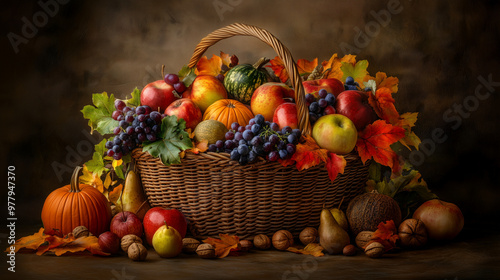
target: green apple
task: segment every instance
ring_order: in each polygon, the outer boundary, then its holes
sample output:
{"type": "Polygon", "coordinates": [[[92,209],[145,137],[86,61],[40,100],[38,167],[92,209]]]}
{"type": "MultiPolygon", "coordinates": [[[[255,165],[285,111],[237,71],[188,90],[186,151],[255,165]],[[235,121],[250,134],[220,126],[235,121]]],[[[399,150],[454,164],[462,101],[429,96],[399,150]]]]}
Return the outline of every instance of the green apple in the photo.
{"type": "Polygon", "coordinates": [[[357,130],[353,122],[346,116],[338,114],[329,114],[331,115],[326,115],[319,118],[314,125],[312,131],[312,136],[319,146],[329,151],[340,155],[350,153],[354,148],[357,141],[357,130]]]}
{"type": "Polygon", "coordinates": [[[153,237],[152,242],[153,247],[160,257],[166,258],[170,258],[179,255],[182,250],[182,238],[179,232],[175,228],[168,226],[165,221],[165,225],[161,226],[155,233],[153,237]]]}

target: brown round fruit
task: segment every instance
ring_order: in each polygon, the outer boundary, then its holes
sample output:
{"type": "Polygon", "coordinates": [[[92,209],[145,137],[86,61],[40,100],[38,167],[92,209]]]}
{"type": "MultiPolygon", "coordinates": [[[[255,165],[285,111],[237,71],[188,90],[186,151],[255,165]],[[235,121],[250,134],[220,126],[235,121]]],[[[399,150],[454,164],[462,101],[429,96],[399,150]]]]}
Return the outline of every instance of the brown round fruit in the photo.
{"type": "Polygon", "coordinates": [[[201,244],[197,247],[196,252],[199,257],[208,259],[213,258],[217,257],[216,256],[214,247],[210,244],[206,243],[202,243],[204,244],[201,244]]]}
{"type": "Polygon", "coordinates": [[[257,249],[264,250],[266,250],[270,248],[271,246],[271,242],[270,238],[267,235],[261,234],[255,236],[253,241],[254,245],[257,249]]]}
{"type": "Polygon", "coordinates": [[[350,201],[346,212],[351,231],[355,235],[362,231],[376,231],[379,224],[386,221],[393,220],[397,228],[401,222],[401,211],[396,201],[389,196],[376,192],[376,191],[356,196],[355,198],[350,201]]]}
{"type": "Polygon", "coordinates": [[[343,255],[348,256],[352,256],[356,254],[357,250],[355,246],[351,244],[348,245],[343,248],[343,255]]]}
{"type": "Polygon", "coordinates": [[[98,238],[98,242],[99,246],[104,252],[114,254],[118,253],[120,249],[120,240],[118,236],[112,232],[111,231],[107,231],[101,234],[100,234],[98,238]]]}
{"type": "Polygon", "coordinates": [[[144,245],[141,243],[133,243],[128,247],[127,252],[129,258],[134,261],[144,261],[146,258],[148,254],[148,252],[144,245]]]}
{"type": "Polygon", "coordinates": [[[123,236],[120,243],[121,247],[121,249],[125,252],[127,252],[130,245],[135,244],[133,243],[138,243],[142,244],[142,239],[139,237],[133,234],[128,234],[124,236],[123,236]]]}
{"type": "Polygon", "coordinates": [[[195,253],[197,249],[201,242],[193,238],[184,238],[182,239],[182,243],[183,245],[182,250],[184,253],[193,254],[195,253]]]}
{"type": "Polygon", "coordinates": [[[403,221],[399,227],[398,232],[399,237],[401,246],[407,248],[414,249],[422,247],[426,244],[428,239],[428,235],[427,230],[424,223],[420,220],[416,219],[408,219],[403,221]]]}
{"type": "Polygon", "coordinates": [[[273,235],[272,239],[272,243],[275,248],[279,250],[285,250],[292,246],[294,242],[293,240],[293,236],[289,231],[285,230],[279,230],[273,235]]]}
{"type": "Polygon", "coordinates": [[[377,242],[372,242],[367,246],[365,250],[365,254],[371,258],[376,258],[380,257],[384,254],[385,250],[384,246],[381,243],[377,242]]]}
{"type": "Polygon", "coordinates": [[[319,235],[317,229],[312,227],[306,227],[304,230],[303,229],[299,235],[299,238],[303,245],[308,245],[308,244],[317,242],[317,239],[319,235]]]}

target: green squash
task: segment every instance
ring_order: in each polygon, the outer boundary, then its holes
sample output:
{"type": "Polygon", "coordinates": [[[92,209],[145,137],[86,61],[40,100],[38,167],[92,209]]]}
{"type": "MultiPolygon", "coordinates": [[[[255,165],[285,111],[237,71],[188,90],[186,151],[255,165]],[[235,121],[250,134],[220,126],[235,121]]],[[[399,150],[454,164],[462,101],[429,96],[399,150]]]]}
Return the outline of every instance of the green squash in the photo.
{"type": "Polygon", "coordinates": [[[262,68],[269,60],[265,58],[261,58],[255,65],[245,64],[236,65],[227,72],[224,81],[224,85],[228,93],[230,98],[235,99],[245,104],[250,104],[251,97],[256,88],[265,83],[270,81],[270,77],[266,70],[262,68]]]}

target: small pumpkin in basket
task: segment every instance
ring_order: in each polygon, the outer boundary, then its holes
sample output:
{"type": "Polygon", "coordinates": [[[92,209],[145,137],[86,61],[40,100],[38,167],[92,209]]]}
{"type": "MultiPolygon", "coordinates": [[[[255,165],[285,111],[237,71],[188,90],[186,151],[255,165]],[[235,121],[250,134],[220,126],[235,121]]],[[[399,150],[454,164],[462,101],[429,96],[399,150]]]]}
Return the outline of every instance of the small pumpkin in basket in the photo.
{"type": "Polygon", "coordinates": [[[241,125],[246,125],[254,116],[250,109],[245,105],[237,100],[227,99],[220,99],[209,106],[205,112],[203,116],[203,120],[216,120],[221,122],[225,125],[227,129],[230,129],[232,123],[236,122],[241,125]]]}
{"type": "Polygon", "coordinates": [[[54,190],[46,199],[44,203],[41,215],[42,221],[45,229],[57,229],[64,235],[70,233],[78,226],[85,226],[93,235],[98,236],[109,229],[110,222],[112,217],[111,213],[111,209],[107,199],[101,192],[92,186],[84,184],[79,184],[78,179],[80,170],[83,168],[79,166],[75,168],[71,180],[71,184],[54,190]]]}

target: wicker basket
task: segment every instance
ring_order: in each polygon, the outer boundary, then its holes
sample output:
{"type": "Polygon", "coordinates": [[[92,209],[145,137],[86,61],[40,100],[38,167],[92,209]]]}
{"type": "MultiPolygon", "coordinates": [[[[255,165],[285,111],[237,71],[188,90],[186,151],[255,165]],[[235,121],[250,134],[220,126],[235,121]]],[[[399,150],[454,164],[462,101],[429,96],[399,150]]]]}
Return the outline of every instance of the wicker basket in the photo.
{"type": "MultiPolygon", "coordinates": [[[[135,149],[132,154],[141,177],[142,183],[151,206],[158,206],[181,209],[189,221],[189,230],[194,237],[216,236],[220,233],[234,234],[242,238],[250,238],[259,233],[271,235],[277,230],[286,229],[296,236],[307,226],[317,227],[319,223],[319,215],[323,205],[330,207],[338,206],[342,199],[344,209],[353,197],[363,192],[368,172],[368,165],[363,165],[357,154],[350,154],[345,156],[347,163],[344,173],[339,175],[334,182],[330,181],[324,164],[319,165],[299,172],[294,165],[285,167],[276,162],[266,162],[263,158],[253,164],[242,166],[230,159],[227,153],[203,153],[196,155],[188,152],[180,165],[164,166],[160,160],[139,149],[135,149]]],[[[232,24],[211,33],[198,44],[188,66],[193,68],[208,48],[220,40],[238,35],[253,36],[271,46],[282,60],[294,86],[300,126],[304,134],[310,134],[311,129],[308,116],[308,109],[305,103],[304,91],[296,65],[290,53],[282,43],[267,31],[256,27],[242,24],[232,24]]]]}

